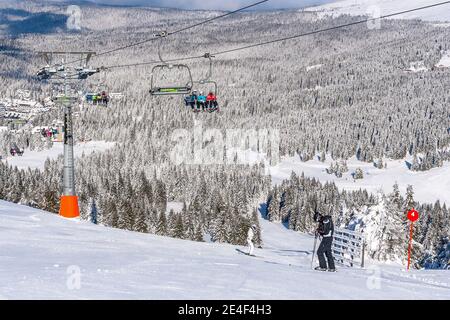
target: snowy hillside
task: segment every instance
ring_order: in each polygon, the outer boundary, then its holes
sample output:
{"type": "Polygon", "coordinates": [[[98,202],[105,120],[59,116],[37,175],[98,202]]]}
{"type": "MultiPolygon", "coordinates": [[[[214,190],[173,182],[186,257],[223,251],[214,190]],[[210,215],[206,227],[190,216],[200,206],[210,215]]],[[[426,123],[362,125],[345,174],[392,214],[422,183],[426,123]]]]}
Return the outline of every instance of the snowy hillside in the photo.
{"type": "MultiPolygon", "coordinates": [[[[62,156],[64,151],[64,147],[62,143],[55,143],[50,149],[46,150],[37,151],[33,151],[25,150],[24,156],[18,157],[9,157],[3,160],[5,162],[20,169],[44,169],[45,161],[48,159],[55,160],[58,156],[62,156]]],[[[116,144],[114,143],[102,141],[88,141],[90,142],[79,143],[74,147],[74,151],[75,157],[80,157],[86,154],[86,156],[95,152],[101,152],[110,149],[116,144]]]]}
{"type": "Polygon", "coordinates": [[[442,177],[450,177],[450,163],[446,162],[442,167],[432,169],[427,171],[417,172],[412,171],[407,168],[407,160],[411,161],[410,159],[398,160],[386,160],[387,168],[378,169],[371,163],[365,163],[357,160],[353,157],[347,161],[349,171],[343,174],[343,177],[339,178],[334,175],[327,174],[326,169],[330,167],[331,161],[329,156],[323,163],[316,159],[305,162],[300,161],[298,156],[283,159],[277,166],[270,167],[269,172],[271,174],[273,184],[278,184],[290,176],[292,171],[300,175],[303,171],[306,177],[315,178],[322,182],[333,182],[341,189],[349,191],[363,189],[375,194],[379,190],[383,190],[386,194],[392,192],[392,186],[397,182],[399,185],[401,192],[405,192],[408,185],[412,185],[415,191],[416,199],[421,202],[426,202],[433,203],[437,200],[450,205],[450,180],[442,177]],[[352,175],[358,167],[363,170],[364,178],[359,180],[353,179],[352,175]]]}
{"type": "MultiPolygon", "coordinates": [[[[400,0],[342,0],[327,4],[306,9],[308,11],[318,11],[320,16],[325,16],[330,15],[335,17],[343,14],[360,15],[373,15],[375,8],[379,9],[381,15],[386,15],[397,12],[404,11],[419,7],[426,6],[441,2],[438,0],[414,0],[410,1],[400,0]]],[[[450,21],[450,5],[447,7],[439,7],[427,9],[422,11],[407,13],[400,17],[406,19],[421,19],[427,21],[450,21]]]]}
{"type": "Polygon", "coordinates": [[[321,273],[310,270],[312,240],[310,236],[288,231],[281,225],[261,221],[264,249],[256,250],[257,258],[251,258],[236,252],[236,246],[192,242],[105,228],[78,221],[69,221],[45,212],[0,201],[0,299],[44,299],[48,298],[71,299],[244,299],[409,299],[448,299],[450,286],[447,271],[412,271],[408,273],[395,266],[369,266],[368,270],[342,268],[336,273],[321,273]]]}

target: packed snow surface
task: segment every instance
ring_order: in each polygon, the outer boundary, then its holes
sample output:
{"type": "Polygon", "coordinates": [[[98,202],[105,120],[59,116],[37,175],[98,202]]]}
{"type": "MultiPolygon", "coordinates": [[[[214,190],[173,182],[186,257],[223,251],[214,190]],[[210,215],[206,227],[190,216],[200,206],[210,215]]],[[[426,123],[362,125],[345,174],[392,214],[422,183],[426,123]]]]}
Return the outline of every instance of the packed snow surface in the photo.
{"type": "Polygon", "coordinates": [[[446,299],[450,298],[450,287],[448,271],[404,271],[402,267],[394,265],[369,265],[368,269],[340,268],[337,273],[318,272],[310,269],[313,240],[310,236],[289,231],[282,225],[261,221],[264,249],[255,250],[257,257],[249,257],[236,251],[237,246],[209,243],[199,243],[106,228],[75,220],[69,220],[38,210],[0,201],[0,299],[229,299],[446,299]]]}
{"type": "Polygon", "coordinates": [[[183,209],[183,202],[167,202],[167,204],[166,213],[170,213],[173,210],[174,213],[181,213],[183,209]]]}
{"type": "MultiPolygon", "coordinates": [[[[2,161],[5,162],[20,169],[25,169],[29,168],[34,169],[44,169],[45,162],[47,158],[53,160],[64,153],[64,148],[63,143],[54,143],[51,149],[38,151],[31,151],[26,149],[24,155],[21,157],[18,156],[14,157],[10,156],[2,161]]],[[[74,146],[74,153],[75,157],[81,157],[84,153],[84,155],[88,155],[97,152],[101,152],[112,148],[115,144],[114,142],[96,141],[90,141],[88,142],[79,143],[74,146]]]]}
{"type": "MultiPolygon", "coordinates": [[[[318,11],[319,17],[330,16],[339,16],[344,14],[357,15],[364,15],[375,16],[378,14],[382,16],[417,8],[436,4],[443,1],[435,0],[411,0],[407,1],[403,0],[342,0],[306,9],[308,11],[318,11]]],[[[427,21],[450,21],[450,4],[444,5],[404,14],[392,18],[399,19],[421,19],[427,21]]]]}

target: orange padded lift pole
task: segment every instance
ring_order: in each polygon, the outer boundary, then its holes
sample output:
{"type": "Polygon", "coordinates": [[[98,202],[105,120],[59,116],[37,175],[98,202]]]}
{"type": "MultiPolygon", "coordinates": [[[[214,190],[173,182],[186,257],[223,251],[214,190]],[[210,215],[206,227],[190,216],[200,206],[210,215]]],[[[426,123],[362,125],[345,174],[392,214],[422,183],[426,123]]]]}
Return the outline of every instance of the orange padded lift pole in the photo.
{"type": "Polygon", "coordinates": [[[79,212],[78,197],[76,196],[61,196],[60,212],[59,212],[62,217],[67,218],[75,218],[79,217],[80,213],[79,212]]]}

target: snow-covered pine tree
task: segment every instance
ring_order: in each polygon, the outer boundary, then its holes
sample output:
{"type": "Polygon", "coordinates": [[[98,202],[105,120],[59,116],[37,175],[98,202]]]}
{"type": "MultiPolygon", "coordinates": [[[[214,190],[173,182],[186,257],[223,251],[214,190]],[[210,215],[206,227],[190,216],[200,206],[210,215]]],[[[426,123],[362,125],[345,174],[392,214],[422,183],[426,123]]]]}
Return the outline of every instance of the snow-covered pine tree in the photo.
{"type": "Polygon", "coordinates": [[[353,175],[354,179],[359,180],[357,179],[362,179],[364,178],[364,174],[362,169],[360,168],[356,168],[356,169],[353,175]]]}
{"type": "Polygon", "coordinates": [[[385,260],[396,260],[401,259],[403,262],[405,257],[408,241],[408,230],[405,224],[404,217],[403,200],[400,193],[398,184],[396,182],[393,187],[393,192],[389,194],[386,203],[386,216],[384,222],[386,228],[384,234],[380,251],[380,255],[382,255],[385,260]]]}
{"type": "MultiPolygon", "coordinates": [[[[156,229],[156,233],[157,235],[164,236],[168,234],[167,229],[167,224],[166,213],[164,212],[160,212],[156,229]]],[[[177,225],[176,227],[178,227],[177,225]]]]}
{"type": "Polygon", "coordinates": [[[280,196],[277,188],[276,186],[273,192],[273,196],[271,198],[268,208],[268,219],[272,222],[281,222],[280,207],[280,196]]]}
{"type": "Polygon", "coordinates": [[[184,239],[185,232],[183,223],[183,219],[182,214],[179,213],[175,215],[176,219],[175,220],[175,224],[173,232],[173,235],[175,238],[184,239]]]}
{"type": "Polygon", "coordinates": [[[98,222],[98,213],[97,206],[95,200],[96,199],[92,199],[91,203],[90,218],[90,222],[94,224],[97,224],[98,222]]]}

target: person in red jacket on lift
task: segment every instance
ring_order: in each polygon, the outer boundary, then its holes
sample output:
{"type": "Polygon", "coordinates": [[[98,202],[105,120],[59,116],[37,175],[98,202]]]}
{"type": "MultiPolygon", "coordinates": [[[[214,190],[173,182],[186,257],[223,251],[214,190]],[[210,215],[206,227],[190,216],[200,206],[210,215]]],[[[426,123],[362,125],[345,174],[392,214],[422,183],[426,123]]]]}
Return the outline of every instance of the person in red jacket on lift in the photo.
{"type": "Polygon", "coordinates": [[[213,111],[217,109],[218,104],[217,102],[217,98],[213,92],[209,92],[209,93],[207,97],[207,105],[209,109],[209,111],[213,111]]]}

